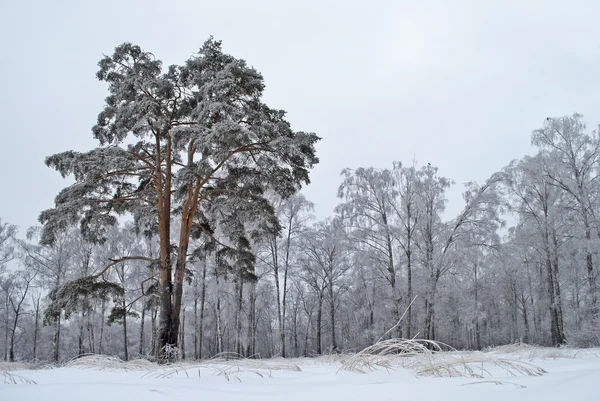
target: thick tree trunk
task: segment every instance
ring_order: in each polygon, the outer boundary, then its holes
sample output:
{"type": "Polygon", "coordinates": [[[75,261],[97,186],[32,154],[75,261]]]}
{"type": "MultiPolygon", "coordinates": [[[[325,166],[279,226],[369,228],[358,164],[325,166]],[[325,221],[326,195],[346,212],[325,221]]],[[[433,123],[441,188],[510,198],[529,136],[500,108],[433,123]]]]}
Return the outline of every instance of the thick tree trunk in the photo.
{"type": "MultiPolygon", "coordinates": [[[[172,316],[170,338],[171,343],[176,347],[180,326],[181,311],[183,299],[183,287],[187,263],[190,234],[198,204],[199,195],[202,188],[202,180],[198,177],[195,183],[188,183],[186,200],[182,208],[182,214],[176,264],[171,316],[172,316]]],[[[193,168],[194,164],[195,142],[193,141],[189,144],[188,153],[188,166],[193,168]]],[[[167,143],[169,155],[171,154],[171,139],[167,143]]],[[[170,192],[170,180],[167,187],[170,192]]],[[[166,166],[170,169],[171,165],[170,163],[166,166]]],[[[169,169],[168,179],[171,176],[169,169]]]]}
{"type": "Polygon", "coordinates": [[[174,356],[168,353],[172,348],[177,346],[177,335],[174,336],[173,323],[172,293],[173,289],[172,278],[171,247],[171,197],[172,163],[171,140],[167,140],[167,148],[164,156],[165,172],[161,168],[163,161],[162,149],[160,135],[156,133],[156,157],[155,164],[157,169],[155,179],[157,194],[157,199],[159,238],[160,249],[159,298],[160,307],[159,312],[159,322],[157,343],[159,363],[166,363],[174,356]]]}

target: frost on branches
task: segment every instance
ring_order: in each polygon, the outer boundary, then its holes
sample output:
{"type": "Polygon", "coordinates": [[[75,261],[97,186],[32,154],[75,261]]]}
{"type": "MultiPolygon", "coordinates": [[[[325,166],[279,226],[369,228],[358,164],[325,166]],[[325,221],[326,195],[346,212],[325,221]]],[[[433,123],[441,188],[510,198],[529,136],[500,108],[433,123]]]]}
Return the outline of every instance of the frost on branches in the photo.
{"type": "MultiPolygon", "coordinates": [[[[96,242],[106,241],[109,227],[115,225],[119,215],[132,215],[138,231],[157,234],[160,240],[158,280],[160,308],[157,349],[175,349],[178,343],[184,280],[192,235],[210,238],[220,250],[220,259],[225,266],[246,270],[251,277],[254,261],[250,246],[264,232],[278,231],[279,225],[274,210],[265,197],[266,190],[287,198],[309,182],[309,170],[318,162],[314,145],[319,138],[314,133],[294,132],[286,120],[284,111],[270,108],[261,101],[264,85],[262,75],[243,61],[222,52],[221,43],[210,38],[186,63],[163,69],[162,62],[136,45],[125,43],[117,47],[113,55],[104,57],[99,63],[98,79],[108,83],[109,95],[92,131],[100,146],[86,153],[69,151],[49,156],[45,162],[64,177],[73,176],[76,182],[62,190],[55,199],[55,207],[41,213],[40,220],[44,225],[41,243],[52,244],[58,233],[73,224],[79,224],[86,239],[96,242]],[[174,216],[181,220],[180,226],[171,226],[174,216]]],[[[169,355],[163,352],[160,359],[167,360],[169,355]]],[[[128,255],[128,260],[136,260],[136,255],[128,255]]]]}

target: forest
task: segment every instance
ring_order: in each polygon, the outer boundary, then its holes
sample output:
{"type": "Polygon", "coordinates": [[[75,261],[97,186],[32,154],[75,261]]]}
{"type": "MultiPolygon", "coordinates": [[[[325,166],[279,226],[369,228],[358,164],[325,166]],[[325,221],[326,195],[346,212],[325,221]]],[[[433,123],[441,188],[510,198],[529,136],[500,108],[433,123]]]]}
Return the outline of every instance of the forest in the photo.
{"type": "Polygon", "coordinates": [[[387,168],[361,167],[343,169],[337,191],[339,203],[329,218],[318,220],[313,214],[313,203],[300,192],[318,161],[316,147],[320,138],[314,133],[293,131],[282,110],[272,109],[262,102],[263,76],[243,61],[223,53],[220,42],[210,39],[184,64],[163,69],[161,62],[134,44],[125,43],[100,61],[97,78],[107,84],[109,94],[92,132],[99,146],[88,152],[67,151],[47,157],[46,164],[71,181],[56,197],[55,205],[39,214],[40,225],[20,230],[5,216],[0,222],[0,327],[2,356],[5,361],[63,361],[88,353],[115,355],[125,360],[143,358],[161,362],[179,359],[204,359],[226,354],[257,358],[310,356],[357,351],[385,338],[414,338],[440,341],[455,348],[476,350],[511,343],[583,347],[600,346],[600,328],[597,281],[600,243],[600,139],[579,114],[545,118],[531,133],[532,153],[507,163],[483,182],[465,183],[461,211],[453,217],[446,212],[448,190],[456,184],[432,163],[390,160],[387,168]]]}

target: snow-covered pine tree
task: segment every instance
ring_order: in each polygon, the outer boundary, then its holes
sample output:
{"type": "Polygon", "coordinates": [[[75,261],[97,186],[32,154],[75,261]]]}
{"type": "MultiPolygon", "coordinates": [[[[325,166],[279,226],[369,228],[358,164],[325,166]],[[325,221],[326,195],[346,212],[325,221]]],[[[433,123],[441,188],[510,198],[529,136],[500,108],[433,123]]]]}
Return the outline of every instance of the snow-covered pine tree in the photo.
{"type": "Polygon", "coordinates": [[[136,45],[125,43],[117,47],[113,55],[104,57],[99,63],[98,79],[109,84],[109,95],[92,131],[100,146],[88,152],[67,151],[47,157],[46,164],[60,172],[63,177],[72,175],[76,182],[62,190],[55,199],[55,207],[41,213],[40,220],[44,225],[43,243],[52,243],[57,232],[77,222],[87,239],[103,241],[108,227],[117,223],[117,215],[130,213],[141,230],[157,231],[160,239],[160,266],[159,270],[160,304],[158,344],[160,348],[177,346],[184,279],[192,230],[197,230],[222,241],[223,260],[230,259],[230,264],[242,262],[252,265],[254,258],[250,251],[250,239],[259,232],[255,227],[266,224],[279,226],[274,211],[263,195],[267,189],[285,197],[290,196],[309,180],[309,170],[318,162],[314,145],[319,138],[314,133],[294,132],[286,120],[284,111],[270,108],[261,101],[264,85],[262,75],[244,61],[223,53],[220,42],[210,38],[183,66],[172,65],[163,72],[162,63],[136,45]],[[171,236],[171,221],[177,215],[181,220],[179,234],[171,236]]]}

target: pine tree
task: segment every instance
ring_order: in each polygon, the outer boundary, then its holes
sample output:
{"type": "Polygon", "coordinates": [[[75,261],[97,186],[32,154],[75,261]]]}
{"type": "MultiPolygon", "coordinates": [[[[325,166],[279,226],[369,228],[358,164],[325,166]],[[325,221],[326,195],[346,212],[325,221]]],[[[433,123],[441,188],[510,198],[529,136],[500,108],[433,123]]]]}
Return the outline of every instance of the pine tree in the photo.
{"type": "MultiPolygon", "coordinates": [[[[269,225],[276,228],[278,223],[273,209],[264,195],[267,189],[287,198],[309,181],[309,170],[318,162],[314,146],[318,138],[314,133],[294,132],[286,120],[284,111],[270,108],[261,101],[264,84],[262,75],[242,61],[222,52],[221,43],[210,38],[183,66],[174,65],[163,71],[161,62],[135,44],[125,43],[117,47],[113,55],[104,57],[99,63],[98,79],[109,84],[109,95],[92,131],[99,143],[98,147],[88,152],[67,151],[47,157],[46,164],[60,172],[63,177],[73,175],[75,183],[62,190],[55,199],[55,207],[41,213],[40,220],[44,225],[42,243],[53,243],[56,233],[77,222],[88,240],[101,242],[105,240],[108,227],[116,224],[118,215],[131,214],[140,232],[157,232],[160,240],[159,279],[160,308],[158,342],[159,348],[176,347],[178,343],[184,279],[191,235],[207,235],[220,241],[223,266],[250,269],[255,260],[250,247],[252,238],[259,234],[259,226],[269,225]],[[172,220],[176,216],[181,222],[178,235],[171,236],[172,220]]],[[[126,260],[117,257],[106,268],[126,260]]],[[[130,254],[127,260],[137,259],[130,254]]]]}

